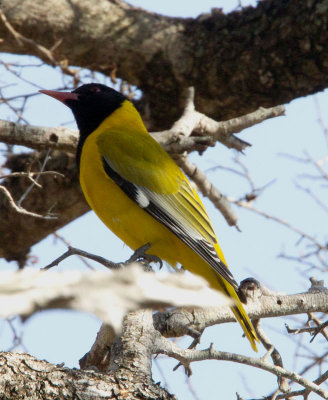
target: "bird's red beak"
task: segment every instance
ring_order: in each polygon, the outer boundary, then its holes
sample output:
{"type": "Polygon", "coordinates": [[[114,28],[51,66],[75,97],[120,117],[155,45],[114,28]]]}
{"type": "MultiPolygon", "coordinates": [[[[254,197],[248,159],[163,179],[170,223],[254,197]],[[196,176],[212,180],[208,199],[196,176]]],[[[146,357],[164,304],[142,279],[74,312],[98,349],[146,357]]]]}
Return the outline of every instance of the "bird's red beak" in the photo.
{"type": "Polygon", "coordinates": [[[67,105],[66,102],[68,100],[78,100],[78,94],[69,92],[64,92],[49,90],[42,90],[38,91],[40,92],[47,95],[52,97],[60,101],[66,105],[67,105]]]}

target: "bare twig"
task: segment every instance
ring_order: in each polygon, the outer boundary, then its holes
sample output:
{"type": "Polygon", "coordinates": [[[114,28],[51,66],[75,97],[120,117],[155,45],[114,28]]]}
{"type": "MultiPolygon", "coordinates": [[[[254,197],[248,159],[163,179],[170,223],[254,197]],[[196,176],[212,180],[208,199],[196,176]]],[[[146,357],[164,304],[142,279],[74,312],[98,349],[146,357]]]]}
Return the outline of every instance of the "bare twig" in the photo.
{"type": "MultiPolygon", "coordinates": [[[[209,146],[213,146],[218,141],[230,148],[234,148],[240,151],[244,150],[249,144],[239,139],[233,135],[248,127],[259,123],[268,118],[283,115],[284,110],[283,106],[279,106],[268,109],[261,108],[253,113],[227,121],[217,122],[194,110],[193,97],[194,95],[193,88],[189,88],[184,112],[180,119],[174,124],[170,130],[150,134],[162,145],[165,150],[172,154],[180,154],[187,150],[187,152],[196,151],[202,152],[209,146]]],[[[7,143],[14,144],[22,144],[37,149],[46,147],[57,148],[68,151],[74,151],[78,142],[74,139],[78,134],[72,131],[66,130],[71,136],[64,141],[62,137],[62,131],[57,128],[51,128],[51,133],[47,132],[45,128],[32,127],[34,132],[38,131],[36,137],[31,138],[30,135],[24,135],[21,133],[19,138],[9,134],[8,129],[17,131],[16,134],[20,131],[19,127],[14,127],[4,121],[0,121],[1,140],[7,143]],[[51,141],[46,137],[51,135],[51,141]]]]}
{"type": "Polygon", "coordinates": [[[44,216],[39,214],[28,211],[25,209],[17,205],[11,195],[7,188],[1,185],[0,186],[0,192],[2,192],[5,196],[11,208],[17,212],[18,213],[36,218],[45,219],[47,220],[52,219],[57,219],[57,217],[55,216],[48,215],[44,216]]]}
{"type": "MultiPolygon", "coordinates": [[[[28,179],[32,178],[37,175],[37,176],[50,175],[58,176],[62,178],[63,178],[66,176],[56,171],[47,171],[39,172],[29,171],[27,172],[13,172],[9,174],[5,175],[0,175],[0,179],[10,178],[17,177],[27,177],[28,179]]],[[[34,181],[35,184],[39,187],[41,187],[41,185],[34,181]]]]}
{"type": "MultiPolygon", "coordinates": [[[[33,188],[35,186],[41,187],[40,186],[38,183],[39,177],[40,179],[40,174],[37,174],[35,179],[30,178],[32,181],[31,185],[28,187],[17,202],[18,206],[21,206],[21,204],[25,199],[33,188]]],[[[46,165],[50,157],[50,149],[48,149],[45,157],[42,163],[40,170],[40,172],[43,172],[46,165]]]]}
{"type": "Polygon", "coordinates": [[[178,360],[184,365],[188,365],[192,362],[207,360],[221,360],[234,362],[243,364],[262,369],[279,377],[288,379],[301,385],[308,390],[313,392],[325,399],[328,399],[328,391],[324,390],[314,382],[306,379],[294,372],[289,371],[279,366],[273,365],[261,359],[254,358],[232,353],[225,352],[214,350],[210,348],[206,350],[188,350],[182,349],[172,342],[167,340],[163,340],[159,339],[157,345],[157,351],[160,353],[165,354],[178,360]]]}
{"type": "Polygon", "coordinates": [[[151,247],[149,243],[135,250],[131,257],[126,261],[122,263],[115,263],[104,258],[73,247],[68,245],[68,250],[48,265],[41,269],[48,270],[53,267],[56,266],[65,259],[73,255],[78,255],[78,256],[87,258],[97,262],[109,269],[120,269],[136,262],[140,262],[141,265],[148,264],[146,270],[149,270],[149,262],[156,262],[160,264],[160,267],[162,267],[162,260],[155,256],[145,252],[151,247]]]}
{"type": "Polygon", "coordinates": [[[241,207],[251,211],[266,218],[276,222],[284,226],[292,231],[293,231],[301,236],[301,238],[305,238],[312,242],[315,245],[320,249],[323,250],[323,249],[327,249],[327,245],[323,245],[319,242],[312,236],[308,234],[296,227],[292,225],[285,220],[269,214],[264,211],[258,209],[254,207],[252,203],[250,202],[241,201],[230,198],[228,198],[229,201],[241,207]]]}
{"type": "MultiPolygon", "coordinates": [[[[268,355],[270,355],[274,365],[278,366],[283,368],[283,363],[282,358],[279,352],[265,333],[261,325],[260,319],[253,319],[252,321],[257,335],[259,339],[265,348],[268,352],[268,355]]],[[[278,377],[279,391],[286,392],[290,391],[290,388],[287,379],[284,377],[278,377]]]]}
{"type": "Polygon", "coordinates": [[[298,189],[304,192],[310,196],[325,212],[328,212],[328,208],[327,204],[321,201],[321,200],[310,188],[304,187],[296,183],[295,185],[297,189],[298,189]]]}
{"type": "MultiPolygon", "coordinates": [[[[70,242],[67,240],[61,235],[60,235],[57,231],[53,233],[54,238],[59,240],[63,243],[64,243],[67,248],[72,247],[70,242]]],[[[80,255],[76,254],[84,265],[91,270],[94,270],[93,266],[88,262],[86,258],[80,255]]]]}
{"type": "Polygon", "coordinates": [[[328,321],[324,322],[321,321],[315,314],[311,312],[312,313],[308,313],[309,319],[309,323],[311,320],[318,326],[314,329],[313,336],[310,342],[314,342],[313,341],[318,334],[321,333],[326,340],[328,341],[328,333],[325,329],[328,325],[328,321]]]}
{"type": "Polygon", "coordinates": [[[314,331],[318,330],[317,329],[317,327],[312,327],[296,328],[292,328],[286,323],[285,325],[286,329],[289,334],[294,334],[294,335],[302,333],[308,333],[312,335],[313,335],[314,331]]]}
{"type": "Polygon", "coordinates": [[[82,250],[69,246],[67,251],[53,261],[42,269],[43,270],[48,270],[55,266],[56,266],[61,262],[67,258],[73,255],[76,255],[90,259],[97,262],[110,269],[120,269],[125,264],[121,263],[115,263],[108,260],[100,256],[92,254],[82,250]]]}
{"type": "Polygon", "coordinates": [[[53,51],[59,46],[63,39],[58,40],[50,50],[43,46],[37,43],[33,40],[24,36],[16,30],[14,28],[10,23],[2,10],[0,8],[0,17],[4,25],[15,39],[19,47],[20,46],[26,45],[34,50],[44,59],[53,66],[59,66],[63,73],[73,76],[75,83],[79,82],[78,70],[69,67],[66,61],[57,61],[53,51]]]}
{"type": "Polygon", "coordinates": [[[175,122],[169,130],[153,134],[160,144],[170,153],[176,153],[180,154],[184,151],[189,152],[195,150],[202,152],[209,146],[214,146],[216,142],[220,142],[229,148],[233,148],[239,151],[243,151],[247,147],[251,145],[233,135],[242,131],[242,130],[260,123],[267,119],[283,115],[285,111],[284,106],[278,106],[266,109],[262,108],[243,116],[226,121],[218,122],[195,110],[194,103],[194,87],[187,88],[186,102],[183,114],[179,120],[175,122]],[[198,135],[205,138],[202,144],[198,135]]]}
{"type": "MultiPolygon", "coordinates": [[[[283,394],[277,396],[276,399],[278,400],[296,397],[297,396],[302,396],[305,400],[308,399],[308,395],[309,395],[311,391],[307,389],[302,389],[304,390],[293,391],[283,394]]],[[[318,385],[319,385],[328,379],[328,370],[320,376],[315,380],[313,382],[318,385]]]]}
{"type": "Polygon", "coordinates": [[[318,118],[318,122],[321,128],[324,135],[326,141],[327,147],[328,149],[328,129],[324,121],[320,106],[319,101],[317,95],[313,96],[318,118]]]}

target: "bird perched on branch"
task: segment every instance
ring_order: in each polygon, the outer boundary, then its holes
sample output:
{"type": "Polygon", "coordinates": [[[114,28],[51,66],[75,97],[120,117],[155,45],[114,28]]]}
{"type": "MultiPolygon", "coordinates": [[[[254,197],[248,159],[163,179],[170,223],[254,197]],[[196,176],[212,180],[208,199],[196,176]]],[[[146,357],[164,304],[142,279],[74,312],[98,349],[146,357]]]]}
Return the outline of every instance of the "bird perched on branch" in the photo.
{"type": "Polygon", "coordinates": [[[172,159],[151,136],[146,129],[138,112],[131,102],[119,92],[102,84],[86,84],[71,92],[64,92],[44,90],[42,92],[62,102],[72,110],[78,126],[80,134],[76,157],[81,187],[88,203],[104,223],[134,251],[146,244],[150,244],[149,253],[165,260],[174,267],[179,263],[188,270],[204,277],[212,288],[219,290],[235,301],[231,308],[255,351],[257,337],[251,322],[236,292],[238,286],[227,266],[225,259],[206,211],[197,193],[191,186],[188,180],[172,159]]]}

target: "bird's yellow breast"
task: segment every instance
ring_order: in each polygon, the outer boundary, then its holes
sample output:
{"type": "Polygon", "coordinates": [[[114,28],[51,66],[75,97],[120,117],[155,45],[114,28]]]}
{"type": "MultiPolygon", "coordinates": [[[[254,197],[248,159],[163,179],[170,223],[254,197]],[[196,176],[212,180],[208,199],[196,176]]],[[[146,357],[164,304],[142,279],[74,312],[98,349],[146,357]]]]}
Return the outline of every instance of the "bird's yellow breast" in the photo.
{"type": "Polygon", "coordinates": [[[214,288],[218,288],[218,283],[216,273],[197,255],[168,229],[163,225],[157,221],[126,195],[112,179],[108,177],[103,167],[101,157],[97,143],[97,137],[101,132],[96,131],[86,139],[82,150],[80,164],[80,183],[86,199],[90,206],[109,229],[133,250],[149,243],[151,246],[148,252],[157,256],[166,261],[174,267],[179,262],[191,271],[200,275],[207,279],[214,288]]]}
{"type": "Polygon", "coordinates": [[[121,189],[106,173],[103,166],[102,157],[98,143],[100,135],[106,134],[110,135],[111,126],[115,126],[116,118],[123,117],[126,110],[117,110],[102,123],[84,142],[81,154],[80,163],[80,173],[79,177],[81,186],[87,201],[91,207],[110,230],[134,250],[148,243],[152,245],[149,252],[156,255],[165,260],[174,266],[178,262],[177,251],[172,251],[176,246],[177,238],[164,226],[158,222],[126,195],[121,189]]]}

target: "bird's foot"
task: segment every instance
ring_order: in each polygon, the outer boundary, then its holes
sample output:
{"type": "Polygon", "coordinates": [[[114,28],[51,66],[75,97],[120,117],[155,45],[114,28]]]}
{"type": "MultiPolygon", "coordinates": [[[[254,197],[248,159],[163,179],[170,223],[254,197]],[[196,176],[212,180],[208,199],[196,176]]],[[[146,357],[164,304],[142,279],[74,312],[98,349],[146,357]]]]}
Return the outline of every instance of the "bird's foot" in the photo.
{"type": "Polygon", "coordinates": [[[140,262],[145,266],[146,264],[149,268],[149,264],[152,262],[158,263],[160,268],[162,268],[163,264],[162,260],[158,257],[158,256],[146,253],[146,251],[150,249],[151,245],[148,243],[144,245],[135,250],[135,251],[132,255],[125,263],[125,264],[129,264],[133,262],[140,262]]]}

